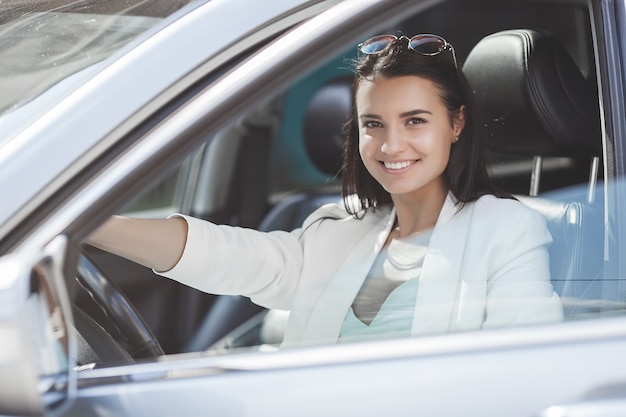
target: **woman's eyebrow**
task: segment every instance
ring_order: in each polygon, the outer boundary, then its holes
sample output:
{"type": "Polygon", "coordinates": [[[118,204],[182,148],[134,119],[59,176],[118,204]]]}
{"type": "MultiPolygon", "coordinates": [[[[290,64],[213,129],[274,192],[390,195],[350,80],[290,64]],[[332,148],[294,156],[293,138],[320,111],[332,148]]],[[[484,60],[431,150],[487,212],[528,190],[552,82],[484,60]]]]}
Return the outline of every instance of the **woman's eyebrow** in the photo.
{"type": "MultiPolygon", "coordinates": [[[[427,110],[419,109],[415,109],[417,110],[413,110],[401,113],[398,118],[403,118],[419,114],[428,114],[432,115],[432,112],[431,112],[427,110]]],[[[374,114],[363,114],[358,116],[361,120],[365,118],[370,119],[377,119],[382,120],[382,117],[378,115],[374,114]]]]}
{"type": "Polygon", "coordinates": [[[432,112],[426,110],[420,109],[415,109],[417,110],[413,110],[406,112],[400,114],[399,117],[402,118],[419,114],[423,114],[424,113],[432,115],[432,112]]]}

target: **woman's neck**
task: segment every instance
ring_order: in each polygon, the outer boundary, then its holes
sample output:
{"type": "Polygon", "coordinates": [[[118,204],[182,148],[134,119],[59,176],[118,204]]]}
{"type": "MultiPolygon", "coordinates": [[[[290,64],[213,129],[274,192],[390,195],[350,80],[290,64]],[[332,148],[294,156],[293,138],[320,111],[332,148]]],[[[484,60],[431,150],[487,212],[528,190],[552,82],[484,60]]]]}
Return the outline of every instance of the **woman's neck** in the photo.
{"type": "Polygon", "coordinates": [[[430,190],[428,193],[419,193],[419,195],[392,195],[392,199],[396,210],[396,223],[394,227],[396,238],[404,238],[413,234],[432,229],[435,225],[445,202],[448,192],[447,188],[440,186],[430,190]]]}

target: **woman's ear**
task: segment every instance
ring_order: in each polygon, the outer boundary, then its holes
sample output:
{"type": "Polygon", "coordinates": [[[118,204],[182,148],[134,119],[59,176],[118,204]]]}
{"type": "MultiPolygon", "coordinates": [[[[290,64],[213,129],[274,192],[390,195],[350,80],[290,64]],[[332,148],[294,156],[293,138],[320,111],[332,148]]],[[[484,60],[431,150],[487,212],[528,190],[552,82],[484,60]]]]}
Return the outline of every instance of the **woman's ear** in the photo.
{"type": "Polygon", "coordinates": [[[463,104],[456,113],[453,119],[453,124],[454,136],[457,137],[461,134],[465,125],[465,107],[463,104]]]}

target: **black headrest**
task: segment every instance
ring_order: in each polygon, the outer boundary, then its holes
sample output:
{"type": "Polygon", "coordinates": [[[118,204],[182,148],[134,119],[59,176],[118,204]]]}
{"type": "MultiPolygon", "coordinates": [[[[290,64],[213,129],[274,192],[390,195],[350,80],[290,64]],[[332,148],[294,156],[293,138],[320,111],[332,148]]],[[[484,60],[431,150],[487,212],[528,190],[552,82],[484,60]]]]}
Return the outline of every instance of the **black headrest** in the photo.
{"type": "Polygon", "coordinates": [[[465,61],[463,71],[476,95],[477,104],[484,118],[485,132],[490,150],[537,155],[546,155],[578,157],[599,155],[601,151],[601,140],[598,98],[595,88],[587,82],[575,63],[561,44],[547,32],[520,29],[500,32],[486,37],[475,46],[465,61]]]}
{"type": "Polygon", "coordinates": [[[326,174],[337,175],[341,167],[341,160],[345,138],[344,127],[351,111],[351,91],[352,77],[340,77],[327,82],[314,94],[309,103],[304,116],[304,135],[305,147],[310,158],[316,167],[326,174]]]}

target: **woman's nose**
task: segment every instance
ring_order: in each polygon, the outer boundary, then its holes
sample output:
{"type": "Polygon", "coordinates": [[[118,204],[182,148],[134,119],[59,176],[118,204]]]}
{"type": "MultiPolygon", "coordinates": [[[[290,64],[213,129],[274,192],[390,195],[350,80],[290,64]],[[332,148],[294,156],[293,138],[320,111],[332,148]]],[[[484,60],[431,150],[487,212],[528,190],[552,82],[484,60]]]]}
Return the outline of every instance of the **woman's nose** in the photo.
{"type": "Polygon", "coordinates": [[[404,150],[406,146],[406,142],[400,133],[395,130],[388,129],[387,131],[380,149],[383,153],[391,155],[400,153],[404,150]]]}

